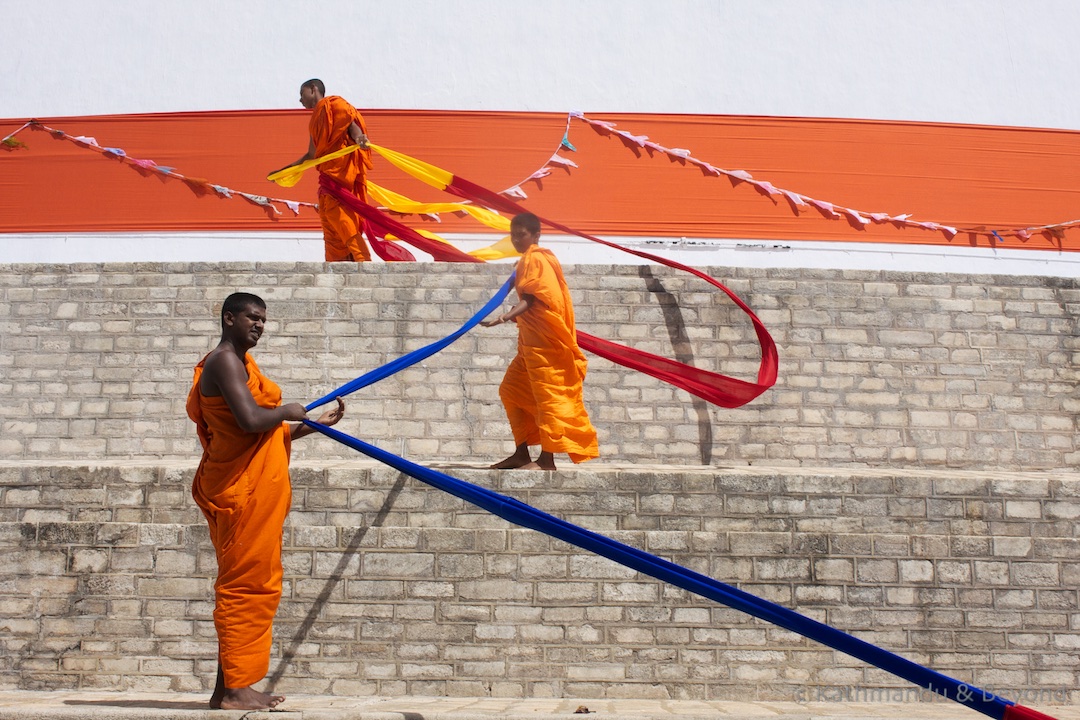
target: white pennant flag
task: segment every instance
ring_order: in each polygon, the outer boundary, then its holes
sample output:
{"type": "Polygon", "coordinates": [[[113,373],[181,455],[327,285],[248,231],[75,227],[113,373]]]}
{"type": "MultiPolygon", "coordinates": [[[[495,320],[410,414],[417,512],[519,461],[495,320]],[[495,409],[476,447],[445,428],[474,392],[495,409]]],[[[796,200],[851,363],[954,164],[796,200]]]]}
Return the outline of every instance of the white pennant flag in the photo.
{"type": "Polygon", "coordinates": [[[779,191],[789,200],[796,205],[805,207],[807,204],[804,200],[802,196],[796,193],[786,190],[779,191]]]}
{"type": "Polygon", "coordinates": [[[576,168],[580,167],[576,163],[569,159],[561,156],[556,153],[550,158],[548,162],[571,167],[576,168]]]}

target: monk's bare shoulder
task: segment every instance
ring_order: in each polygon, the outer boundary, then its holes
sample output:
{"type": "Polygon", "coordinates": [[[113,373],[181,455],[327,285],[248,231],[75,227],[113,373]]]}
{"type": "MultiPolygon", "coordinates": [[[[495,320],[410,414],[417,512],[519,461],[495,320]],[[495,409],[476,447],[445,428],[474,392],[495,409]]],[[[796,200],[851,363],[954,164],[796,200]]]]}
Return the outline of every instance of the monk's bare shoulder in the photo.
{"type": "Polygon", "coordinates": [[[229,345],[222,343],[211,351],[206,357],[203,363],[203,372],[200,382],[200,390],[204,396],[221,396],[221,386],[230,379],[234,380],[239,377],[246,378],[246,370],[243,363],[229,345]]]}

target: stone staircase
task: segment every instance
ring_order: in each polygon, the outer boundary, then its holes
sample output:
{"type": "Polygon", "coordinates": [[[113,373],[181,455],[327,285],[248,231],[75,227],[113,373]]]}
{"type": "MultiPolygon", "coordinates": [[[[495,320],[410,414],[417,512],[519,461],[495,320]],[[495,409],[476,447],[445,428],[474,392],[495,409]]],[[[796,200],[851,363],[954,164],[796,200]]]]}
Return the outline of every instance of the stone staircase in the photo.
{"type": "MultiPolygon", "coordinates": [[[[411,478],[366,460],[301,461],[293,466],[294,500],[284,539],[285,589],[276,627],[270,678],[281,692],[324,695],[780,700],[908,687],[890,675],[793,634],[530,530],[521,529],[411,478]]],[[[1025,692],[1062,693],[1062,702],[1079,702],[1080,644],[1080,473],[671,466],[593,463],[556,472],[497,472],[445,461],[432,466],[832,625],[951,676],[1009,697],[1025,692]]],[[[0,690],[118,689],[144,692],[205,691],[214,678],[216,642],[211,613],[215,561],[204,522],[189,493],[193,462],[141,459],[97,462],[6,461],[0,464],[0,650],[0,690]]]]}

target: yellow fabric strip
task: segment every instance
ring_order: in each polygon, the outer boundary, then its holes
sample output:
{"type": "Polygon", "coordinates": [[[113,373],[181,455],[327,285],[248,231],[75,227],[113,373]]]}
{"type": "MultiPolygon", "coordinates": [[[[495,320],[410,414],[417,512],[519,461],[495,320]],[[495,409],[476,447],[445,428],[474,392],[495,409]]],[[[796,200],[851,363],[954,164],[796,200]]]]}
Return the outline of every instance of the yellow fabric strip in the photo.
{"type": "Polygon", "coordinates": [[[371,143],[370,148],[396,167],[410,175],[438,189],[443,190],[451,183],[454,177],[452,173],[409,156],[371,143]]]}
{"type": "Polygon", "coordinates": [[[299,182],[306,170],[328,161],[339,158],[361,149],[359,145],[351,145],[323,156],[289,167],[268,175],[267,179],[284,187],[293,187],[299,182]]]}
{"type": "MultiPolygon", "coordinates": [[[[464,212],[483,224],[501,232],[510,232],[510,220],[495,211],[468,203],[453,202],[427,203],[412,200],[400,194],[368,181],[365,188],[375,203],[392,211],[403,214],[436,214],[444,212],[464,212]]],[[[451,173],[411,157],[374,144],[369,144],[370,148],[399,169],[429,185],[444,190],[454,177],[451,173]]],[[[351,145],[342,149],[268,175],[267,179],[284,187],[293,187],[298,183],[305,171],[324,162],[341,157],[359,149],[359,145],[351,145]]],[[[508,236],[490,246],[474,250],[468,254],[482,260],[489,261],[520,256],[511,243],[508,236]]],[[[424,236],[445,244],[450,244],[443,238],[426,230],[416,228],[417,232],[424,236]]],[[[394,236],[388,235],[387,240],[398,240],[394,236]]]]}
{"type": "MultiPolygon", "coordinates": [[[[503,232],[509,232],[509,220],[491,210],[466,203],[420,203],[370,182],[366,184],[367,190],[375,202],[395,212],[406,214],[437,214],[443,212],[465,212],[483,224],[503,232]]],[[[450,173],[406,155],[372,144],[370,148],[407,173],[439,189],[445,189],[454,176],[450,173]]],[[[305,171],[320,164],[346,155],[359,149],[359,145],[352,145],[342,149],[268,175],[267,179],[284,187],[293,187],[298,183],[305,171]]]]}
{"type": "MultiPolygon", "coordinates": [[[[448,211],[463,211],[488,226],[504,232],[509,232],[510,220],[488,209],[465,203],[419,203],[377,186],[369,182],[367,186],[369,193],[382,205],[396,212],[413,213],[434,213],[448,211]],[[385,193],[381,197],[376,193],[385,193]]],[[[453,174],[424,162],[403,154],[371,143],[370,148],[396,167],[431,186],[443,190],[453,181],[453,174]]],[[[490,261],[521,256],[513,247],[508,236],[491,245],[467,253],[484,261],[490,261]]]]}
{"type": "MultiPolygon", "coordinates": [[[[426,230],[418,228],[412,228],[415,232],[429,239],[431,239],[446,245],[453,247],[453,245],[440,236],[426,230]]],[[[396,235],[388,233],[385,237],[388,240],[397,242],[401,240],[396,235]]]]}
{"type": "Polygon", "coordinates": [[[494,229],[504,232],[509,232],[510,220],[489,209],[480,207],[469,203],[451,202],[426,203],[412,200],[404,196],[368,181],[366,187],[369,195],[375,203],[392,211],[403,214],[436,214],[446,212],[465,212],[478,221],[494,229]]]}
{"type": "MultiPolygon", "coordinates": [[[[493,245],[475,250],[468,253],[470,255],[486,262],[505,258],[520,257],[519,253],[514,249],[509,237],[509,235],[493,245]]],[[[414,228],[416,232],[428,238],[453,247],[453,244],[438,235],[424,229],[414,228]]],[[[387,234],[386,239],[392,241],[400,241],[397,237],[391,234],[387,234]]]]}
{"type": "Polygon", "coordinates": [[[490,246],[469,252],[468,254],[481,260],[488,261],[498,260],[507,258],[520,257],[521,255],[513,246],[509,236],[508,236],[490,246]]]}
{"type": "MultiPolygon", "coordinates": [[[[488,209],[465,203],[424,203],[415,201],[368,181],[366,186],[369,195],[374,202],[394,212],[405,214],[420,214],[463,211],[484,224],[502,232],[510,232],[510,220],[488,209]]],[[[520,256],[507,236],[490,246],[472,251],[467,254],[485,261],[491,261],[520,256]]],[[[440,236],[416,227],[417,232],[431,239],[447,244],[451,244],[440,236]]],[[[388,234],[387,240],[397,239],[388,234]]]]}

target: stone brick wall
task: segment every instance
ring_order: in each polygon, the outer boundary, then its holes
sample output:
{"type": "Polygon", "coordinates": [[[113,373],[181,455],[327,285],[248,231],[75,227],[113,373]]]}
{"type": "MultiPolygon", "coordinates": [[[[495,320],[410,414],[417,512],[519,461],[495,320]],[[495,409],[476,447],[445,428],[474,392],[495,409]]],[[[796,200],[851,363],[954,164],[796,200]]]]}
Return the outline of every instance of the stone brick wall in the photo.
{"type": "MultiPolygon", "coordinates": [[[[606,460],[695,465],[854,466],[1045,469],[1077,467],[1077,368],[1080,279],[922,274],[889,272],[715,268],[709,271],[745,299],[772,331],[780,353],[780,380],[774,388],[741,410],[717,409],[653,380],[592,357],[585,395],[606,460]]],[[[255,357],[291,400],[310,401],[355,376],[450,333],[490,297],[509,271],[507,265],[411,264],[147,264],[0,265],[0,458],[193,458],[197,444],[183,408],[193,366],[217,339],[219,302],[232,290],[253,290],[268,299],[271,323],[255,357]]],[[[440,355],[352,396],[344,430],[419,460],[487,460],[504,457],[512,445],[496,389],[516,343],[513,327],[473,331],[440,355]]],[[[754,380],[759,356],[751,325],[729,299],[699,280],[656,266],[566,266],[582,330],[741,378],[754,380]]],[[[351,452],[325,441],[298,448],[299,458],[350,457],[351,452]]]]}
{"type": "MultiPolygon", "coordinates": [[[[285,529],[285,595],[278,617],[270,676],[284,692],[331,694],[778,699],[866,699],[878,688],[909,688],[903,681],[799,636],[641,575],[530,530],[523,530],[385,468],[354,461],[294,468],[294,510],[285,529]]],[[[579,469],[550,474],[452,469],[448,472],[796,610],[958,679],[1038,705],[1080,702],[1080,475],[1072,473],[987,473],[928,471],[673,468],[579,469]]],[[[7,462],[0,468],[0,689],[66,689],[208,690],[215,674],[215,637],[211,614],[214,556],[203,520],[188,495],[193,467],[115,461],[91,467],[7,462]]]]}

